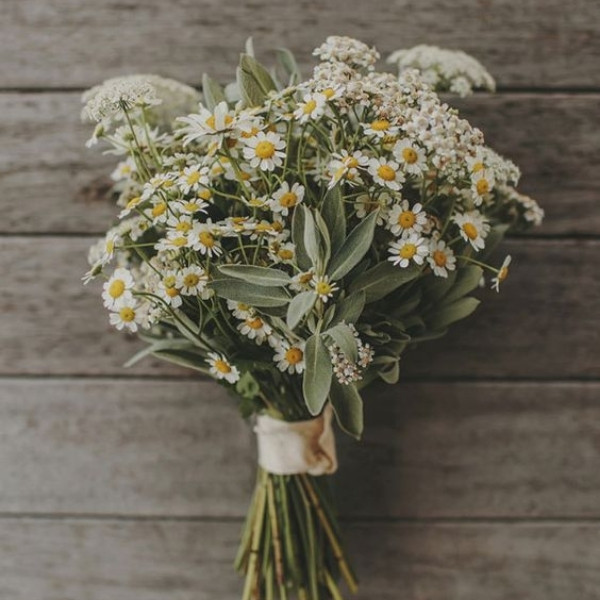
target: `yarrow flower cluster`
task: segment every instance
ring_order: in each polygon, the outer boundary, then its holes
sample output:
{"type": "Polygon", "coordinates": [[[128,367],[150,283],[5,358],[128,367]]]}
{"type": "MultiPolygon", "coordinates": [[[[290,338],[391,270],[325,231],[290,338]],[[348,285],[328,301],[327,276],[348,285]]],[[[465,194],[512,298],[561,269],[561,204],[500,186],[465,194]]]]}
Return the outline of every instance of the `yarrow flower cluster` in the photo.
{"type": "Polygon", "coordinates": [[[205,76],[202,103],[198,93],[184,84],[146,74],[110,80],[84,94],[85,116],[99,123],[92,142],[102,140],[122,159],[112,174],[120,221],[90,251],[91,268],[85,279],[106,278],[101,296],[115,328],[143,333],[155,355],[194,367],[252,397],[256,411],[267,407],[285,416],[300,418],[319,413],[329,396],[335,404],[337,386],[354,390],[378,377],[393,381],[401,352],[412,343],[441,332],[474,309],[478,301],[468,296],[488,269],[495,291],[507,277],[510,258],[498,267],[488,265],[488,252],[509,228],[517,229],[539,224],[544,213],[533,200],[516,192],[519,168],[484,145],[483,135],[441,100],[432,87],[463,92],[469,87],[493,88],[493,82],[481,65],[466,55],[423,46],[395,53],[390,59],[400,66],[400,76],[374,71],[379,52],[356,40],[332,35],[313,54],[321,59],[311,78],[300,82],[291,59],[286,62],[291,85],[278,88],[268,71],[249,55],[243,55],[237,82],[224,89],[205,76]],[[292,401],[277,398],[285,388],[292,401]]]}

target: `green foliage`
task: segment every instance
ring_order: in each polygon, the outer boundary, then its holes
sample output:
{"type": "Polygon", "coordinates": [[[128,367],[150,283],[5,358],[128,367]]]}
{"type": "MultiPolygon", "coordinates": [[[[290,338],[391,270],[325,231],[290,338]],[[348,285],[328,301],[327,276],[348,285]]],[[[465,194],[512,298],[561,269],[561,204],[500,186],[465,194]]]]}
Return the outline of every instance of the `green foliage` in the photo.
{"type": "Polygon", "coordinates": [[[332,377],[333,373],[329,353],[318,331],[307,340],[305,348],[305,370],[303,380],[303,394],[306,405],[309,411],[312,415],[318,415],[322,410],[324,405],[327,400],[332,381],[332,377]]]}
{"type": "Polygon", "coordinates": [[[338,424],[342,430],[356,439],[360,439],[364,428],[363,406],[363,402],[359,392],[354,384],[345,385],[341,384],[334,380],[331,385],[330,398],[337,420],[338,424]]]}

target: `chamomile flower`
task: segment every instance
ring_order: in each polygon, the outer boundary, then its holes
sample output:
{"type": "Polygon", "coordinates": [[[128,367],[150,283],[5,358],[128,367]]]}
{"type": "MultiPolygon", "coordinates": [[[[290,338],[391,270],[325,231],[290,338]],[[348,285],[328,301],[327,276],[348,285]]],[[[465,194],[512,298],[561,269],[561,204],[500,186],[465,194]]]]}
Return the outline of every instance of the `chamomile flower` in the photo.
{"type": "Polygon", "coordinates": [[[143,188],[142,199],[145,200],[149,199],[159,191],[168,191],[174,187],[176,182],[176,175],[173,173],[161,173],[152,177],[149,181],[144,184],[143,188]]]}
{"type": "Polygon", "coordinates": [[[158,294],[166,303],[174,308],[177,308],[181,306],[183,302],[180,291],[177,287],[177,282],[178,280],[176,271],[167,271],[158,286],[158,294]]]}
{"type": "Polygon", "coordinates": [[[254,315],[254,310],[251,306],[244,303],[230,300],[227,300],[227,306],[229,310],[231,310],[233,315],[237,318],[242,320],[246,320],[254,315]]]}
{"type": "Polygon", "coordinates": [[[237,329],[244,335],[245,335],[250,339],[255,340],[258,345],[261,345],[272,333],[272,328],[261,317],[255,316],[250,316],[238,325],[237,329]]]}
{"type": "Polygon", "coordinates": [[[129,156],[125,161],[121,161],[114,170],[111,174],[111,179],[114,181],[121,181],[130,178],[133,173],[136,172],[136,166],[134,160],[129,156]]]}
{"type": "Polygon", "coordinates": [[[167,203],[164,199],[157,198],[152,201],[152,206],[143,212],[154,224],[161,223],[165,223],[169,216],[167,203]]]}
{"type": "Polygon", "coordinates": [[[379,118],[368,123],[362,124],[365,134],[382,139],[394,135],[398,132],[398,127],[393,125],[390,121],[384,118],[379,118]]]}
{"type": "Polygon", "coordinates": [[[276,263],[288,263],[294,260],[295,254],[295,246],[292,242],[282,243],[275,239],[269,246],[269,257],[276,263]]]}
{"type": "Polygon", "coordinates": [[[172,204],[173,209],[178,212],[185,215],[193,215],[199,212],[206,213],[206,209],[209,207],[208,203],[203,200],[199,198],[190,198],[192,199],[178,201],[172,204]]]}
{"type": "Polygon", "coordinates": [[[438,239],[432,239],[430,243],[428,261],[434,275],[445,278],[449,277],[447,272],[456,270],[456,258],[452,249],[448,246],[444,240],[438,239]]]}
{"type": "Polygon", "coordinates": [[[131,332],[136,332],[141,319],[141,315],[139,311],[138,303],[132,297],[118,307],[113,309],[109,316],[109,322],[119,330],[127,329],[131,332]]]}
{"type": "Polygon", "coordinates": [[[117,268],[109,279],[103,286],[103,290],[102,297],[104,301],[104,306],[110,309],[115,309],[131,301],[133,297],[131,291],[134,286],[134,280],[130,271],[124,268],[117,268]]]}
{"type": "Polygon", "coordinates": [[[405,178],[403,174],[399,169],[398,163],[382,158],[372,158],[369,162],[369,166],[368,170],[376,183],[380,185],[396,191],[400,190],[405,178]]]}
{"type": "Polygon", "coordinates": [[[179,187],[184,194],[188,194],[192,191],[196,191],[209,183],[208,170],[207,168],[200,165],[191,166],[185,167],[181,175],[177,181],[179,187]]]}
{"type": "Polygon", "coordinates": [[[347,150],[343,149],[340,153],[334,153],[332,156],[333,159],[328,167],[328,171],[331,175],[331,179],[328,185],[329,188],[334,187],[340,180],[345,179],[351,184],[360,182],[359,169],[368,167],[369,159],[359,150],[355,151],[350,155],[347,150]]]}
{"type": "Polygon", "coordinates": [[[169,230],[175,231],[185,235],[192,229],[193,225],[191,216],[185,214],[181,215],[177,215],[171,214],[167,219],[166,223],[169,230]]]}
{"type": "Polygon", "coordinates": [[[286,216],[289,214],[290,209],[292,209],[303,200],[305,191],[304,187],[297,182],[293,184],[291,188],[287,182],[283,182],[281,186],[273,195],[270,205],[273,212],[286,216]]]}
{"type": "Polygon", "coordinates": [[[486,169],[482,169],[473,174],[471,179],[472,181],[471,190],[473,194],[473,199],[476,206],[478,206],[482,203],[484,198],[491,192],[494,186],[494,177],[492,172],[486,169]]]}
{"type": "Polygon", "coordinates": [[[167,234],[167,236],[162,238],[155,244],[154,248],[160,252],[175,251],[179,251],[184,248],[190,247],[190,240],[186,234],[174,230],[170,230],[167,234]]]}
{"type": "Polygon", "coordinates": [[[484,248],[485,244],[485,239],[490,229],[490,225],[478,211],[472,211],[462,214],[458,214],[453,217],[453,220],[458,227],[461,236],[465,241],[470,243],[475,250],[480,250],[484,248]]]}
{"type": "Polygon", "coordinates": [[[509,267],[512,259],[510,255],[507,255],[502,264],[496,276],[492,279],[492,283],[491,288],[499,292],[500,284],[508,277],[509,271],[509,267]]]}
{"type": "Polygon", "coordinates": [[[218,230],[212,222],[208,221],[204,223],[195,222],[192,228],[188,234],[189,243],[190,247],[204,255],[212,257],[220,255],[223,251],[216,236],[218,230]]]}
{"type": "Polygon", "coordinates": [[[405,139],[396,143],[393,150],[394,155],[404,170],[406,172],[413,175],[420,175],[427,167],[425,151],[410,140],[405,139]]]}
{"type": "Polygon", "coordinates": [[[267,171],[272,171],[283,164],[285,143],[277,133],[271,132],[265,133],[261,131],[254,136],[245,140],[245,146],[243,150],[243,155],[245,159],[249,161],[252,168],[257,168],[267,171]]]}
{"type": "Polygon", "coordinates": [[[231,129],[234,123],[234,114],[228,108],[227,103],[223,101],[216,106],[213,113],[200,103],[198,113],[179,118],[176,120],[184,124],[178,131],[183,135],[183,142],[184,146],[191,142],[202,138],[206,136],[217,136],[222,137],[224,133],[231,129]]]}
{"type": "Polygon", "coordinates": [[[298,103],[298,107],[294,112],[294,117],[301,123],[305,123],[310,120],[315,120],[321,117],[324,113],[326,108],[327,98],[324,94],[318,93],[304,95],[303,102],[298,103]]]}
{"type": "Polygon", "coordinates": [[[311,283],[319,299],[326,303],[329,299],[333,297],[334,292],[338,290],[339,288],[336,283],[329,281],[329,276],[323,276],[312,279],[311,283]]]}
{"type": "Polygon", "coordinates": [[[301,374],[304,370],[305,366],[304,357],[305,343],[304,341],[292,344],[284,340],[282,340],[276,349],[273,359],[280,371],[292,374],[296,373],[301,374]]]}
{"type": "Polygon", "coordinates": [[[314,271],[310,270],[309,271],[303,272],[297,274],[292,277],[292,281],[290,285],[290,289],[294,291],[306,291],[310,290],[312,284],[315,279],[314,271]]]}
{"type": "Polygon", "coordinates": [[[234,384],[240,379],[240,373],[236,366],[231,364],[224,355],[213,352],[209,352],[206,361],[210,366],[210,373],[219,380],[225,379],[229,384],[234,384]]]}
{"type": "Polygon", "coordinates": [[[207,291],[206,286],[208,281],[208,277],[205,271],[202,267],[196,265],[192,265],[182,269],[177,273],[176,286],[180,291],[184,295],[194,296],[199,295],[204,298],[204,292],[207,291]]]}
{"type": "Polygon", "coordinates": [[[388,227],[394,235],[405,235],[409,233],[418,232],[422,231],[427,222],[427,215],[420,203],[416,203],[411,208],[408,200],[403,200],[398,204],[394,205],[389,214],[388,219],[388,227]]]}
{"type": "Polygon", "coordinates": [[[416,233],[412,233],[394,242],[390,242],[389,253],[392,255],[387,259],[395,265],[404,268],[408,267],[412,262],[418,265],[422,265],[429,251],[426,239],[421,237],[416,233]]]}

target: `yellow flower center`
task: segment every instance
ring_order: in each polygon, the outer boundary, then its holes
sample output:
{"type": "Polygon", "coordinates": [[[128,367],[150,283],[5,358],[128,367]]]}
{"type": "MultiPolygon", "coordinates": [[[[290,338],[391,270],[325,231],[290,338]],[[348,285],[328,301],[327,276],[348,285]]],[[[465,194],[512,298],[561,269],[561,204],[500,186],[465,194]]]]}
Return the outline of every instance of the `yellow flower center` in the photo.
{"type": "Polygon", "coordinates": [[[402,227],[406,229],[410,228],[414,226],[416,222],[416,216],[412,211],[408,210],[400,213],[398,217],[398,224],[402,226],[402,227]]]}
{"type": "Polygon", "coordinates": [[[402,150],[402,156],[405,162],[409,164],[414,164],[418,159],[418,155],[416,151],[412,148],[408,147],[402,150]]]}
{"type": "Polygon", "coordinates": [[[130,322],[134,320],[135,318],[135,311],[130,307],[124,307],[119,310],[119,315],[122,321],[126,322],[130,322]]]}
{"type": "Polygon", "coordinates": [[[229,374],[232,370],[230,365],[227,362],[220,359],[218,359],[214,361],[214,368],[219,372],[223,374],[229,374]]]}
{"type": "Polygon", "coordinates": [[[155,219],[165,213],[167,207],[166,203],[162,202],[157,204],[152,208],[151,214],[155,219]]]}
{"type": "Polygon", "coordinates": [[[478,236],[478,231],[476,227],[471,223],[466,222],[462,227],[463,230],[466,235],[470,240],[475,240],[478,236]]]}
{"type": "Polygon", "coordinates": [[[280,197],[279,201],[281,206],[286,207],[292,207],[296,205],[298,198],[296,194],[292,192],[286,192],[280,197]]]}
{"type": "Polygon", "coordinates": [[[244,131],[241,133],[241,137],[246,138],[250,138],[255,136],[259,131],[259,129],[255,127],[252,127],[250,131],[244,131]]]}
{"type": "Polygon", "coordinates": [[[390,124],[391,123],[387,120],[381,119],[383,120],[376,120],[371,123],[371,129],[375,131],[384,131],[389,128],[390,124]]]}
{"type": "Polygon", "coordinates": [[[203,189],[198,192],[198,197],[204,200],[209,200],[212,196],[212,194],[210,190],[206,189],[203,189]]]}
{"type": "Polygon", "coordinates": [[[166,180],[164,180],[161,185],[164,188],[169,188],[173,186],[174,184],[174,182],[172,180],[168,179],[166,180]]]}
{"type": "Polygon", "coordinates": [[[283,248],[278,251],[278,256],[283,260],[290,260],[292,259],[294,255],[292,250],[283,248]]]}
{"type": "Polygon", "coordinates": [[[213,114],[206,119],[205,124],[210,128],[214,130],[216,125],[216,122],[215,117],[213,114]]]}
{"type": "Polygon", "coordinates": [[[201,244],[208,248],[212,248],[215,244],[214,236],[209,232],[205,231],[201,231],[199,235],[199,240],[201,244]]]}
{"type": "Polygon", "coordinates": [[[332,88],[328,88],[322,91],[323,95],[328,99],[331,99],[334,95],[335,94],[335,90],[332,88]]]}
{"type": "Polygon", "coordinates": [[[260,233],[267,232],[272,230],[272,224],[268,223],[257,223],[255,227],[255,231],[260,232],[260,233]]]}
{"type": "Polygon", "coordinates": [[[198,207],[196,203],[190,201],[190,202],[185,203],[184,206],[185,210],[189,212],[196,212],[198,209],[198,207]]]}
{"type": "Polygon", "coordinates": [[[299,276],[298,280],[300,284],[305,285],[306,285],[312,280],[313,276],[313,275],[310,271],[299,276]]]}
{"type": "Polygon", "coordinates": [[[417,248],[415,244],[411,243],[407,243],[401,248],[399,253],[402,258],[409,259],[413,257],[416,253],[417,252],[417,248]]]}
{"type": "Polygon", "coordinates": [[[174,287],[167,287],[166,289],[166,293],[170,298],[174,298],[178,296],[179,295],[179,291],[174,287]]]}
{"type": "Polygon", "coordinates": [[[508,276],[509,272],[509,268],[508,267],[504,267],[500,269],[500,271],[497,277],[499,282],[503,282],[508,276]]]}
{"type": "Polygon", "coordinates": [[[261,329],[263,326],[263,322],[261,318],[257,317],[254,317],[256,318],[246,320],[246,323],[251,329],[256,330],[261,329]]]}
{"type": "Polygon", "coordinates": [[[137,196],[135,197],[130,199],[126,206],[127,209],[131,209],[133,208],[140,203],[141,199],[141,197],[137,196]]]}
{"type": "Polygon", "coordinates": [[[186,180],[187,184],[192,185],[197,184],[200,179],[200,174],[198,171],[194,171],[187,175],[186,180]]]}
{"type": "Polygon", "coordinates": [[[329,283],[325,281],[321,281],[316,284],[316,292],[320,295],[329,295],[332,291],[332,285],[329,283]]]}
{"type": "Polygon", "coordinates": [[[168,288],[175,286],[176,282],[176,277],[173,275],[168,275],[163,279],[163,283],[166,287],[170,287],[168,288]]]}
{"type": "Polygon", "coordinates": [[[350,156],[345,158],[343,162],[347,168],[356,168],[360,165],[358,161],[355,157],[351,156],[350,156]]]}
{"type": "Polygon", "coordinates": [[[115,244],[113,240],[107,240],[105,244],[105,249],[106,253],[110,255],[111,254],[113,253],[115,246],[115,244]]]}
{"type": "Polygon", "coordinates": [[[191,223],[187,221],[179,221],[176,225],[175,229],[178,231],[183,232],[185,233],[189,231],[192,227],[191,223]]]}
{"type": "Polygon", "coordinates": [[[483,178],[482,178],[477,181],[476,186],[477,191],[479,195],[483,195],[489,192],[490,188],[490,185],[487,179],[483,178]]]}
{"type": "Polygon", "coordinates": [[[396,171],[388,165],[382,165],[377,168],[377,173],[380,178],[385,181],[393,181],[396,175],[396,171]]]}
{"type": "Polygon", "coordinates": [[[435,263],[438,267],[445,267],[447,263],[447,257],[445,253],[443,251],[439,250],[435,250],[433,253],[433,259],[435,263]]]}
{"type": "Polygon", "coordinates": [[[114,299],[118,298],[124,293],[125,289],[125,283],[119,279],[115,279],[110,285],[108,291],[109,295],[114,299]]]}
{"type": "Polygon", "coordinates": [[[476,173],[484,169],[484,164],[481,162],[477,162],[473,164],[472,169],[471,169],[473,173],[476,173]]]}
{"type": "Polygon", "coordinates": [[[285,356],[285,360],[291,365],[295,365],[301,362],[303,358],[303,354],[302,350],[298,348],[292,347],[286,351],[285,356]]]}
{"type": "Polygon", "coordinates": [[[244,303],[238,302],[237,305],[237,309],[241,311],[248,311],[250,308],[250,306],[244,303]]]}
{"type": "Polygon", "coordinates": [[[199,283],[200,279],[198,275],[194,273],[189,273],[184,276],[183,281],[184,286],[188,288],[192,288],[194,287],[199,283]]]}
{"type": "Polygon", "coordinates": [[[303,113],[307,115],[310,114],[316,109],[317,105],[316,101],[312,99],[303,104],[303,113]]]}
{"type": "Polygon", "coordinates": [[[269,141],[264,140],[259,142],[258,142],[255,148],[255,152],[256,156],[262,159],[268,159],[274,156],[275,150],[275,146],[269,141]]]}

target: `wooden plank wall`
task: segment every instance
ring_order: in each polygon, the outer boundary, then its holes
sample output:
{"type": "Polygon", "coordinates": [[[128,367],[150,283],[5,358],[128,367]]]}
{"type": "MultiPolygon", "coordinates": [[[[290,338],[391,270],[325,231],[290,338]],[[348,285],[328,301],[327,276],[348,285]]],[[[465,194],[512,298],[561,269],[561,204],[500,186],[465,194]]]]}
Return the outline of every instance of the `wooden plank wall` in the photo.
{"type": "Polygon", "coordinates": [[[402,385],[372,392],[367,404],[367,433],[363,444],[341,441],[342,466],[335,485],[362,581],[361,600],[594,600],[600,597],[600,281],[598,277],[600,152],[600,4],[587,0],[495,0],[281,1],[225,2],[221,0],[3,0],[0,24],[0,403],[0,600],[235,600],[241,584],[229,568],[253,479],[254,440],[221,388],[151,360],[125,372],[120,365],[138,346],[110,329],[95,290],[80,286],[85,247],[108,225],[114,212],[105,196],[109,160],[82,148],[88,131],[78,121],[80,91],[106,77],[133,72],[155,72],[198,84],[204,69],[218,76],[232,73],[245,37],[252,35],[261,50],[286,44],[296,52],[306,71],[311,49],[330,33],[349,34],[377,44],[383,52],[423,42],[466,49],[482,60],[498,79],[500,94],[460,101],[460,109],[485,131],[489,142],[523,166],[523,189],[540,199],[547,211],[546,225],[537,232],[505,243],[516,264],[500,296],[490,292],[477,315],[454,330],[452,337],[418,350],[404,360],[402,385]]]}

